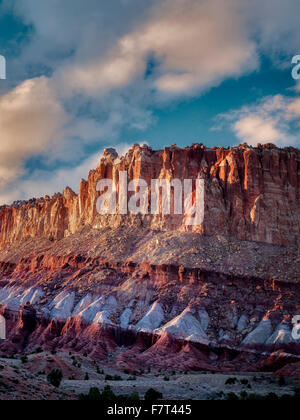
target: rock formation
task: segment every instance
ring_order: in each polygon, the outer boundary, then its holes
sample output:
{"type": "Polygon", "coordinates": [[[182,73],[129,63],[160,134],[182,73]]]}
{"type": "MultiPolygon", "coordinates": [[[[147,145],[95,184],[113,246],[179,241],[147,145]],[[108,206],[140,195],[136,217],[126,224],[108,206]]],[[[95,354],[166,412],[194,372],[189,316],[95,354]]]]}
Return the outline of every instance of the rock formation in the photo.
{"type": "Polygon", "coordinates": [[[206,149],[203,145],[195,144],[182,150],[174,146],[156,152],[146,146],[133,146],[125,156],[120,156],[112,149],[106,150],[96,170],[91,171],[87,181],[82,180],[78,195],[68,188],[61,194],[0,207],[0,312],[7,318],[8,340],[0,344],[0,351],[11,353],[29,351],[37,347],[85,352],[91,357],[122,368],[150,365],[154,367],[179,366],[183,369],[226,370],[261,370],[263,366],[282,368],[289,363],[297,363],[300,356],[300,343],[292,337],[292,317],[300,312],[300,292],[298,286],[300,275],[299,235],[300,231],[300,151],[292,148],[279,149],[272,145],[249,147],[245,145],[230,149],[218,148],[206,149]],[[96,187],[98,181],[105,178],[113,179],[119,189],[119,171],[127,171],[129,180],[141,178],[151,185],[151,179],[205,179],[205,212],[203,225],[186,226],[186,214],[178,215],[98,215],[95,205],[99,196],[96,187]]]}
{"type": "Polygon", "coordinates": [[[100,228],[109,226],[114,227],[130,224],[148,226],[153,229],[172,230],[187,230],[185,223],[185,215],[156,216],[150,215],[127,216],[115,215],[103,217],[97,214],[96,203],[99,194],[96,190],[96,185],[99,180],[105,178],[113,179],[117,186],[119,182],[119,171],[128,172],[128,181],[142,178],[151,186],[151,179],[205,179],[205,216],[203,226],[193,226],[192,230],[205,235],[217,235],[232,236],[238,239],[263,242],[281,245],[298,245],[300,234],[299,214],[300,162],[300,151],[292,148],[280,149],[270,145],[253,148],[242,146],[231,149],[218,148],[208,149],[201,145],[196,144],[184,149],[173,146],[157,152],[148,147],[133,146],[125,156],[119,156],[112,148],[105,151],[97,169],[89,173],[88,181],[82,180],[78,196],[69,187],[61,194],[55,196],[15,203],[11,206],[1,206],[0,211],[0,245],[11,243],[29,237],[50,237],[60,239],[76,232],[84,226],[100,228]]]}

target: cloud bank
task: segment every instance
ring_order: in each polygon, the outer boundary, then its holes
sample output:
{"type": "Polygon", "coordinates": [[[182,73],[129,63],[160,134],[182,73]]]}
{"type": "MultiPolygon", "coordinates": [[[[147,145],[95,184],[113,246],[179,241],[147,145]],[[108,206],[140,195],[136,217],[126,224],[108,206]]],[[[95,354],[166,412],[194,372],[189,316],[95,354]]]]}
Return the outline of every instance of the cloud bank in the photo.
{"type": "MultiPolygon", "coordinates": [[[[199,95],[230,78],[236,78],[259,70],[261,53],[278,63],[283,54],[294,54],[300,43],[298,24],[300,5],[298,0],[286,0],[284,8],[280,0],[225,0],[113,0],[101,3],[97,0],[54,0],[45,2],[32,0],[4,0],[0,9],[2,13],[12,13],[32,28],[19,56],[11,61],[12,83],[10,90],[0,97],[0,202],[9,201],[18,194],[31,196],[30,190],[48,192],[53,188],[42,181],[29,184],[26,164],[30,158],[38,158],[45,168],[51,167],[61,181],[54,185],[61,190],[71,170],[64,175],[64,167],[73,164],[73,177],[77,178],[90,156],[91,146],[116,142],[124,127],[145,130],[155,121],[151,109],[154,103],[166,103],[199,95]]],[[[296,142],[290,125],[297,125],[299,101],[279,96],[264,99],[258,104],[242,108],[231,115],[230,125],[237,137],[252,144],[265,139],[282,145],[296,142]]]]}

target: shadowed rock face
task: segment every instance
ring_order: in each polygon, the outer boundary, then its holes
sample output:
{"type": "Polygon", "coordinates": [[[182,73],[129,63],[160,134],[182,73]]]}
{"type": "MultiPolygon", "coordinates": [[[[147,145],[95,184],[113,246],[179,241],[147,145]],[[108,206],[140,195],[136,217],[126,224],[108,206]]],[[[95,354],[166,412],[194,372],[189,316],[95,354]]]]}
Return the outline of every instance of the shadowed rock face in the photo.
{"type": "Polygon", "coordinates": [[[118,157],[114,150],[106,150],[97,169],[90,172],[88,181],[82,181],[78,196],[68,188],[61,195],[2,207],[0,211],[0,310],[7,318],[8,338],[0,347],[0,351],[9,353],[31,351],[39,347],[86,353],[96,359],[121,368],[145,366],[213,370],[217,371],[277,369],[288,363],[297,363],[300,353],[299,343],[292,338],[292,317],[300,312],[300,292],[298,286],[300,275],[299,235],[300,231],[299,196],[300,150],[289,148],[282,150],[271,146],[252,148],[244,146],[233,149],[206,149],[200,144],[182,150],[174,146],[157,152],[147,147],[134,147],[123,157],[118,157]],[[205,224],[193,228],[185,226],[185,216],[101,216],[96,213],[95,203],[98,197],[96,186],[98,179],[112,178],[118,186],[119,171],[127,171],[129,180],[142,177],[150,184],[152,179],[163,178],[172,179],[205,178],[205,224]],[[280,351],[277,355],[267,356],[274,351],[280,351]]]}
{"type": "Polygon", "coordinates": [[[78,196],[69,187],[61,194],[41,199],[33,199],[26,202],[18,202],[11,206],[0,207],[0,244],[10,243],[29,237],[51,237],[60,239],[76,232],[84,226],[102,227],[116,227],[124,225],[146,226],[152,229],[187,231],[192,230],[200,234],[232,236],[239,239],[265,242],[270,244],[289,245],[299,245],[300,229],[299,219],[300,215],[299,197],[300,179],[300,150],[291,148],[279,149],[271,145],[250,148],[243,146],[226,150],[222,148],[209,149],[197,144],[182,150],[174,146],[155,152],[151,148],[135,146],[124,156],[119,157],[115,151],[108,149],[101,158],[98,168],[89,173],[88,181],[82,180],[78,196]],[[129,216],[101,216],[96,213],[96,202],[99,194],[96,190],[96,184],[100,179],[109,178],[119,184],[119,171],[128,171],[128,181],[137,178],[142,178],[151,186],[151,179],[205,179],[205,218],[202,226],[186,227],[185,215],[129,216]]]}

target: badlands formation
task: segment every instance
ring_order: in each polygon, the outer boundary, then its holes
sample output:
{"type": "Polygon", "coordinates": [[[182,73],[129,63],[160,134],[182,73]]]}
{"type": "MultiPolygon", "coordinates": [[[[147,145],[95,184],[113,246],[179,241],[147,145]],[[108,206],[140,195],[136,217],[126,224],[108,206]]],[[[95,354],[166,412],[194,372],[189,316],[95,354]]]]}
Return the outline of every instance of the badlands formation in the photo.
{"type": "Polygon", "coordinates": [[[72,351],[121,369],[134,369],[148,366],[155,369],[177,367],[184,370],[233,371],[276,371],[300,363],[300,342],[292,337],[292,318],[300,312],[300,254],[299,249],[300,225],[300,150],[292,148],[279,149],[270,144],[254,148],[244,145],[230,149],[218,148],[207,149],[200,143],[184,149],[173,146],[157,152],[146,146],[133,146],[125,156],[119,156],[112,148],[105,151],[96,170],[91,171],[87,181],[82,179],[78,195],[69,188],[54,196],[20,202],[0,207],[0,310],[7,322],[7,340],[0,342],[0,354],[28,353],[39,347],[45,350],[72,351]],[[186,226],[186,215],[99,215],[96,209],[98,180],[110,178],[118,185],[120,171],[127,171],[129,180],[141,178],[151,185],[151,179],[205,179],[205,211],[203,224],[199,226],[186,226]]]}

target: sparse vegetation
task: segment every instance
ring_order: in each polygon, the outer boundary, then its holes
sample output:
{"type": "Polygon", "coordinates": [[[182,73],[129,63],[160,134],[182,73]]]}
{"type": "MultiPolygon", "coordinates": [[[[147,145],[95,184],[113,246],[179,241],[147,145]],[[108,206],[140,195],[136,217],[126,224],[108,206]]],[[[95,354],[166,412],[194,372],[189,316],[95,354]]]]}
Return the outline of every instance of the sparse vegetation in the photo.
{"type": "Polygon", "coordinates": [[[163,394],[156,390],[152,388],[151,388],[146,392],[145,397],[145,401],[154,401],[161,400],[163,398],[163,394]]]}
{"type": "Polygon", "coordinates": [[[28,361],[28,356],[27,355],[23,355],[22,357],[21,355],[21,360],[22,364],[26,364],[28,361]]]}
{"type": "Polygon", "coordinates": [[[249,381],[247,379],[243,379],[240,381],[242,385],[246,385],[245,386],[249,384],[249,381]]]}
{"type": "Polygon", "coordinates": [[[239,396],[234,393],[229,393],[226,395],[226,399],[229,400],[244,400],[242,401],[251,400],[265,400],[270,401],[287,400],[291,400],[289,401],[295,400],[299,401],[300,400],[300,396],[298,394],[290,395],[287,394],[280,396],[274,393],[270,393],[266,395],[261,395],[253,393],[249,394],[246,392],[241,392],[239,396]]]}
{"type": "Polygon", "coordinates": [[[105,378],[106,381],[121,381],[123,380],[121,376],[117,375],[112,376],[110,375],[106,375],[105,378]]]}
{"type": "Polygon", "coordinates": [[[136,401],[140,400],[138,392],[134,392],[128,395],[121,395],[119,396],[115,395],[110,386],[106,386],[103,391],[104,392],[100,393],[99,389],[94,387],[90,389],[89,393],[87,395],[81,394],[78,396],[79,400],[86,401],[113,401],[117,402],[128,401],[136,401]]]}
{"type": "Polygon", "coordinates": [[[235,385],[237,381],[237,378],[228,378],[225,383],[225,385],[235,385]]]}
{"type": "Polygon", "coordinates": [[[57,388],[59,388],[60,385],[63,377],[62,371],[58,369],[53,369],[49,374],[47,377],[48,382],[57,388]]]}
{"type": "Polygon", "coordinates": [[[286,385],[286,381],[284,377],[282,376],[281,375],[278,382],[279,386],[281,386],[282,387],[286,385]]]}

